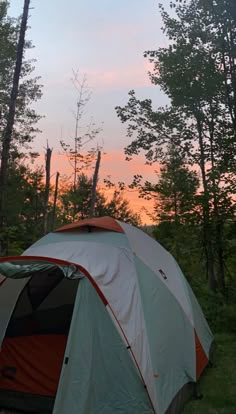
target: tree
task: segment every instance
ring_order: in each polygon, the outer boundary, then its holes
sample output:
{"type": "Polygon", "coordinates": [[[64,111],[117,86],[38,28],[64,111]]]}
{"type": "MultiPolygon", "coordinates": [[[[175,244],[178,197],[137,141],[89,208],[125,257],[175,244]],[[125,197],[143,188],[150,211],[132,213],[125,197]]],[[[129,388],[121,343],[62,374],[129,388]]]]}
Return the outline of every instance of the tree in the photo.
{"type": "Polygon", "coordinates": [[[189,224],[193,219],[193,214],[197,215],[196,207],[197,209],[196,196],[199,185],[199,180],[195,171],[191,171],[186,164],[186,162],[181,153],[176,150],[175,146],[168,148],[165,163],[160,169],[160,173],[158,183],[154,185],[150,183],[146,182],[143,191],[152,191],[156,196],[155,209],[156,217],[156,221],[166,221],[173,222],[177,226],[180,224],[189,224]]]}
{"type": "Polygon", "coordinates": [[[55,227],[56,215],[57,201],[58,195],[59,179],[60,175],[58,171],[56,174],[55,186],[53,200],[52,214],[51,221],[51,231],[53,231],[55,227]]]}
{"type": "Polygon", "coordinates": [[[93,217],[94,215],[95,209],[95,205],[97,189],[98,177],[100,165],[101,159],[101,152],[102,151],[98,150],[97,160],[96,162],[95,169],[93,177],[93,183],[92,188],[91,201],[90,216],[93,217]]]}
{"type": "Polygon", "coordinates": [[[45,188],[43,181],[43,170],[39,168],[33,170],[27,166],[22,164],[16,164],[10,166],[8,178],[9,184],[7,188],[6,201],[8,224],[3,230],[1,234],[2,241],[6,255],[19,254],[28,247],[40,237],[43,235],[44,200],[45,188]],[[16,200],[16,193],[17,195],[17,203],[16,200]]]}
{"type": "MultiPolygon", "coordinates": [[[[71,222],[85,219],[90,217],[90,212],[92,192],[93,180],[84,174],[79,174],[76,189],[75,193],[74,191],[73,183],[68,190],[68,183],[62,188],[60,196],[60,210],[58,216],[58,225],[71,222]]],[[[109,202],[99,188],[98,188],[96,192],[94,211],[94,217],[99,217],[108,215],[126,222],[136,225],[140,224],[140,219],[138,215],[131,210],[129,203],[122,195],[119,191],[115,191],[110,201],[109,202]]]]}
{"type": "Polygon", "coordinates": [[[177,259],[179,262],[181,258],[182,245],[186,244],[186,234],[189,234],[191,228],[196,227],[199,223],[199,205],[197,199],[197,192],[199,189],[199,180],[196,171],[190,170],[182,153],[176,150],[175,145],[169,145],[166,151],[165,157],[163,157],[159,172],[157,172],[157,183],[152,183],[148,181],[142,183],[142,176],[136,175],[133,183],[131,187],[136,187],[139,191],[141,197],[155,200],[153,213],[149,214],[154,222],[158,224],[158,231],[155,231],[155,235],[162,238],[161,240],[177,259]]]}
{"type": "MultiPolygon", "coordinates": [[[[76,188],[74,188],[74,183],[70,185],[68,190],[68,182],[66,179],[66,184],[64,188],[61,192],[60,197],[61,208],[63,220],[69,223],[75,221],[82,220],[90,216],[91,199],[92,189],[92,179],[83,173],[78,175],[76,188]]],[[[102,207],[105,203],[105,197],[97,191],[94,212],[96,217],[102,214],[99,214],[102,209],[102,207]]]]}
{"type": "MultiPolygon", "coordinates": [[[[72,168],[73,190],[75,194],[78,187],[78,176],[90,168],[95,160],[97,155],[97,151],[101,148],[92,148],[88,151],[83,150],[86,145],[91,141],[93,141],[102,129],[97,127],[92,119],[84,126],[82,121],[85,114],[85,110],[91,98],[91,93],[85,74],[81,77],[78,71],[73,71],[72,83],[76,92],[76,108],[73,113],[75,124],[75,132],[72,140],[66,140],[68,141],[61,140],[60,143],[64,153],[67,157],[72,168]]],[[[74,220],[77,210],[77,206],[74,204],[74,220]]],[[[77,199],[76,193],[74,199],[77,199]]]]}
{"type": "Polygon", "coordinates": [[[65,141],[61,139],[60,143],[65,154],[73,170],[73,184],[75,189],[77,185],[77,177],[84,169],[90,167],[96,156],[97,150],[92,148],[88,153],[83,153],[83,147],[89,142],[94,140],[101,130],[101,128],[96,127],[96,126],[92,119],[84,126],[82,123],[86,108],[91,98],[91,92],[84,74],[81,79],[78,71],[73,71],[72,83],[76,92],[76,108],[73,113],[75,124],[75,132],[72,140],[65,141]]]}
{"type": "Polygon", "coordinates": [[[224,20],[225,26],[219,18],[222,2],[212,1],[192,1],[186,2],[171,2],[171,6],[175,9],[175,16],[170,16],[161,5],[161,12],[164,25],[164,30],[169,40],[169,46],[158,50],[145,52],[145,56],[153,63],[154,70],[150,75],[152,83],[159,86],[169,96],[171,106],[154,111],[151,100],[146,99],[141,101],[136,98],[134,91],[130,91],[130,98],[128,104],[122,108],[117,106],[117,112],[122,122],[128,122],[127,136],[133,139],[130,145],[126,149],[127,156],[131,156],[144,150],[148,161],[161,161],[170,143],[185,154],[190,165],[199,167],[201,174],[201,198],[203,230],[203,240],[209,285],[210,289],[214,290],[217,285],[224,289],[223,238],[224,220],[232,214],[232,208],[231,187],[229,183],[229,177],[233,171],[235,163],[235,151],[234,142],[235,130],[233,109],[235,58],[235,50],[231,41],[227,41],[227,60],[225,56],[225,45],[222,49],[223,40],[227,38],[229,33],[234,39],[235,31],[227,14],[227,2],[223,2],[225,7],[224,20]],[[227,213],[222,216],[218,206],[219,199],[225,199],[224,205],[230,206],[227,213]],[[227,62],[227,68],[224,68],[224,62],[227,62]],[[221,30],[216,30],[219,25],[221,30]]]}
{"type": "Polygon", "coordinates": [[[11,92],[9,104],[9,108],[6,125],[3,136],[2,145],[1,159],[0,178],[0,225],[3,225],[4,216],[5,212],[5,198],[4,198],[6,191],[8,168],[10,157],[10,151],[12,136],[13,127],[15,118],[16,106],[16,102],[19,90],[19,84],[22,66],[24,48],[25,46],[25,36],[27,25],[28,16],[30,0],[25,0],[23,12],[20,29],[19,38],[17,46],[16,55],[16,60],[13,79],[11,92]]]}
{"type": "Polygon", "coordinates": [[[48,209],[50,192],[50,188],[51,170],[51,164],[52,148],[49,147],[47,142],[47,146],[45,156],[45,186],[44,205],[44,234],[47,234],[48,229],[49,225],[48,220],[48,209]]]}
{"type": "MultiPolygon", "coordinates": [[[[11,186],[10,175],[7,179],[6,173],[8,169],[12,171],[18,169],[18,162],[27,157],[26,153],[21,150],[26,148],[30,152],[30,144],[37,130],[36,124],[40,117],[31,107],[32,103],[41,97],[41,85],[38,84],[38,78],[30,78],[33,71],[33,62],[23,59],[21,66],[19,47],[17,52],[17,45],[21,43],[21,52],[23,47],[24,51],[31,46],[30,42],[23,42],[23,33],[26,26],[26,12],[23,21],[23,28],[20,32],[20,26],[17,20],[12,19],[7,16],[8,6],[8,1],[3,1],[0,5],[0,58],[1,62],[0,69],[0,148],[1,158],[5,160],[1,164],[1,171],[5,170],[1,176],[3,187],[5,182],[7,186],[11,186]],[[9,108],[13,108],[14,116],[9,116],[9,108]],[[17,86],[17,77],[20,71],[20,80],[17,86]],[[10,130],[10,141],[5,139],[7,133],[8,139],[10,130]],[[14,128],[12,128],[12,121],[14,117],[14,128]]],[[[10,213],[6,206],[3,212],[3,208],[0,216],[4,217],[4,227],[10,224],[9,219],[10,213]]],[[[5,198],[5,206],[9,204],[6,198],[6,193],[10,193],[6,188],[1,190],[1,196],[5,198]]],[[[2,233],[1,237],[2,245],[4,245],[4,236],[2,233]]],[[[26,4],[26,11],[29,4],[26,4]]],[[[30,155],[35,156],[32,152],[30,155]]]]}
{"type": "Polygon", "coordinates": [[[129,202],[124,196],[120,190],[115,190],[111,199],[111,200],[106,203],[104,207],[102,215],[107,215],[117,219],[121,221],[126,222],[135,226],[140,226],[141,224],[141,219],[138,213],[133,212],[129,202]]]}

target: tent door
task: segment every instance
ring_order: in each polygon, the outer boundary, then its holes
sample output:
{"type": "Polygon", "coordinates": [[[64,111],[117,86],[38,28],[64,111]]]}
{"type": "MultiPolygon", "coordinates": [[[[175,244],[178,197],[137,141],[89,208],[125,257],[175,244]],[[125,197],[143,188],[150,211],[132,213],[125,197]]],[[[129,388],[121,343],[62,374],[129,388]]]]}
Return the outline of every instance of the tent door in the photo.
{"type": "Polygon", "coordinates": [[[13,312],[10,319],[10,311],[5,329],[6,333],[0,355],[0,370],[4,373],[0,377],[0,409],[3,408],[38,413],[52,413],[55,398],[66,346],[68,335],[70,328],[79,281],[78,279],[66,279],[59,268],[55,267],[50,273],[33,274],[31,278],[26,279],[8,280],[13,285],[20,281],[25,284],[18,298],[14,299],[15,303],[12,307],[13,312]],[[4,367],[10,367],[14,378],[9,378],[8,371],[4,367]]]}

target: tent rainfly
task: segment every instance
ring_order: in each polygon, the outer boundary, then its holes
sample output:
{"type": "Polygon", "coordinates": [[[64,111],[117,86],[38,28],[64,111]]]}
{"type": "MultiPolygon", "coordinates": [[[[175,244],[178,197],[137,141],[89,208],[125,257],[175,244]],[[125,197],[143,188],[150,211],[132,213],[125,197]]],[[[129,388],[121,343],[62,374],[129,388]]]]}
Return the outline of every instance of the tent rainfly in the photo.
{"type": "Polygon", "coordinates": [[[7,257],[0,260],[0,408],[19,410],[25,412],[63,414],[113,414],[117,413],[132,414],[176,414],[181,411],[183,404],[193,391],[194,386],[208,363],[214,342],[212,334],[201,309],[190,287],[174,258],[158,243],[139,229],[109,217],[86,220],[63,227],[43,237],[18,257],[7,257]]]}

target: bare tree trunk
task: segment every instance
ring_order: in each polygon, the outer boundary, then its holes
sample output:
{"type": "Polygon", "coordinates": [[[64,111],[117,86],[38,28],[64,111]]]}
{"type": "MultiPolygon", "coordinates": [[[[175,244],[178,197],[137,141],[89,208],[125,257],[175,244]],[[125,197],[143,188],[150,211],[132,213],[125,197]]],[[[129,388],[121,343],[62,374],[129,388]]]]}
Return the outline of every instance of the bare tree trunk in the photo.
{"type": "Polygon", "coordinates": [[[47,234],[48,228],[48,206],[50,190],[50,183],[51,167],[51,163],[52,149],[47,146],[45,160],[46,179],[45,183],[45,187],[44,206],[44,235],[47,234]]]}
{"type": "Polygon", "coordinates": [[[25,35],[27,28],[28,15],[29,11],[30,0],[24,0],[24,6],[17,49],[15,69],[14,71],[13,82],[10,99],[8,116],[7,123],[3,136],[2,152],[1,157],[0,180],[0,229],[3,228],[5,219],[5,202],[7,187],[8,168],[13,127],[15,118],[16,106],[16,102],[18,94],[19,88],[19,82],[22,66],[23,57],[25,42],[25,35]]]}
{"type": "Polygon", "coordinates": [[[91,198],[91,202],[90,217],[93,217],[95,212],[96,193],[97,184],[98,180],[98,175],[100,166],[101,158],[101,152],[99,149],[98,154],[93,179],[92,193],[91,198]]]}
{"type": "Polygon", "coordinates": [[[77,183],[78,169],[78,131],[80,115],[80,102],[77,102],[77,108],[75,122],[75,129],[74,148],[74,192],[76,192],[77,183]]]}
{"type": "Polygon", "coordinates": [[[54,195],[53,208],[52,217],[51,230],[53,230],[55,225],[56,212],[56,208],[58,192],[59,176],[60,176],[59,172],[57,172],[56,177],[55,190],[54,195]]]}

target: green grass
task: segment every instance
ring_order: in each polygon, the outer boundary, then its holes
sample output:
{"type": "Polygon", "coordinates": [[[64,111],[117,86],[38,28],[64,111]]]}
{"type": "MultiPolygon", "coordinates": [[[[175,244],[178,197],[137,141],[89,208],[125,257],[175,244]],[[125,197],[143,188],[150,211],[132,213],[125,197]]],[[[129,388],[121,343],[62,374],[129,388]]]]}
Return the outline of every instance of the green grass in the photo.
{"type": "Polygon", "coordinates": [[[215,340],[216,338],[217,347],[214,356],[214,362],[213,367],[206,369],[201,378],[198,385],[198,392],[203,395],[203,398],[199,400],[190,401],[185,407],[183,414],[236,414],[236,335],[230,334],[217,334],[215,340]]]}

